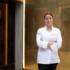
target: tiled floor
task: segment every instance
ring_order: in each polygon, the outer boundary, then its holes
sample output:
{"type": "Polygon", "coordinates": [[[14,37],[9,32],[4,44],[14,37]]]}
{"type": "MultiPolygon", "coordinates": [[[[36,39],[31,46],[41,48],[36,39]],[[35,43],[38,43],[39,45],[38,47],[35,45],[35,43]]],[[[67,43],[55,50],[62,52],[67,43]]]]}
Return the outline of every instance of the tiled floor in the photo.
{"type": "MultiPolygon", "coordinates": [[[[60,52],[61,61],[62,62],[58,65],[57,70],[70,70],[70,52],[60,52]]],[[[38,70],[37,65],[38,64],[32,63],[34,64],[30,64],[26,65],[26,69],[24,70],[38,70]]]]}

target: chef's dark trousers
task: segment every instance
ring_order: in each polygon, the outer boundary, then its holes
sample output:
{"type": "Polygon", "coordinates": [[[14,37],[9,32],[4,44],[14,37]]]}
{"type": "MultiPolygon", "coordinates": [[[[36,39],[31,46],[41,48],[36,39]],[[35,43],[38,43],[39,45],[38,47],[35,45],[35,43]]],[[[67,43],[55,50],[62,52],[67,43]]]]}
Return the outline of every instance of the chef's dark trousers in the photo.
{"type": "Polygon", "coordinates": [[[38,70],[56,70],[57,64],[58,63],[53,63],[55,64],[38,64],[38,70]]]}

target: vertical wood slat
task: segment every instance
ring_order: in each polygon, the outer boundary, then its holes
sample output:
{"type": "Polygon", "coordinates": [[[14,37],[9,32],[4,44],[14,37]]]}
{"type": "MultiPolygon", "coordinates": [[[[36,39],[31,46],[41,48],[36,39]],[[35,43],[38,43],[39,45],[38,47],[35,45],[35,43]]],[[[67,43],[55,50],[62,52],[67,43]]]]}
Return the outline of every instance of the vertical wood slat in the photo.
{"type": "Polygon", "coordinates": [[[5,18],[6,16],[5,21],[5,65],[9,64],[8,63],[7,59],[8,61],[8,4],[5,4],[5,18]]]}

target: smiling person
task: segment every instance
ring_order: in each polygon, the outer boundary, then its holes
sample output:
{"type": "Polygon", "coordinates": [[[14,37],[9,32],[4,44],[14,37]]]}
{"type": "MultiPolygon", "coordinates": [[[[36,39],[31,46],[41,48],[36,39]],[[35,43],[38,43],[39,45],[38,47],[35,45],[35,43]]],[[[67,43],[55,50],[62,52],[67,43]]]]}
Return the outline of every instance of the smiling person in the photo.
{"type": "Polygon", "coordinates": [[[62,43],[62,39],[60,29],[57,28],[53,26],[53,14],[49,12],[47,13],[45,13],[44,16],[44,26],[38,29],[37,32],[36,37],[36,41],[38,49],[37,59],[38,69],[41,70],[56,70],[56,68],[58,64],[59,62],[60,64],[60,59],[58,53],[58,52],[61,47],[62,43]]]}

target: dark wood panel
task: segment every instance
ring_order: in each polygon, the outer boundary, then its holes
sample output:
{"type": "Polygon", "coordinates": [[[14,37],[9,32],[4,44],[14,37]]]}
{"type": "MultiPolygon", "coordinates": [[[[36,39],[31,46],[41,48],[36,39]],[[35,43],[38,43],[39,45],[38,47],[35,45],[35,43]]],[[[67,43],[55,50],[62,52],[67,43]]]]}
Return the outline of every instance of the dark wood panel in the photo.
{"type": "Polygon", "coordinates": [[[14,3],[16,2],[17,3],[23,3],[23,1],[17,0],[0,0],[1,3],[11,3],[9,2],[14,3]]]}
{"type": "Polygon", "coordinates": [[[0,66],[4,65],[5,63],[5,5],[4,4],[0,4],[0,66]]]}
{"type": "Polygon", "coordinates": [[[8,8],[8,64],[14,64],[15,62],[15,4],[11,4],[11,6],[9,3],[8,8]]]}

